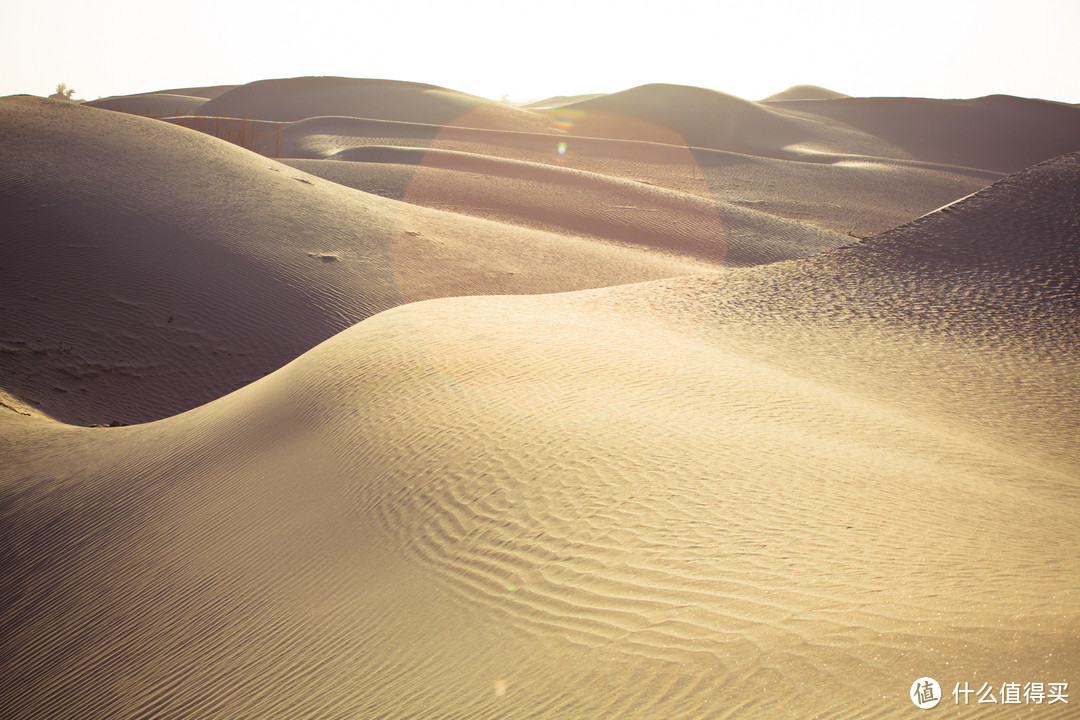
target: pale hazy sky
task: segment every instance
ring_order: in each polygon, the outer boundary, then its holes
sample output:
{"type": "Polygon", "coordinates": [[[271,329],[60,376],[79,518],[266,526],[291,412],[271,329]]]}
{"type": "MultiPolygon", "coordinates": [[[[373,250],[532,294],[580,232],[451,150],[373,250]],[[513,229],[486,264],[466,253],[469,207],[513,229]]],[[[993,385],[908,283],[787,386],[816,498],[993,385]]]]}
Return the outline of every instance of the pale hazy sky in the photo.
{"type": "Polygon", "coordinates": [[[691,2],[685,0],[549,1],[518,6],[510,0],[448,1],[267,0],[229,4],[202,0],[169,3],[143,0],[1,0],[6,30],[0,49],[0,94],[48,94],[63,80],[84,99],[185,86],[243,83],[266,78],[320,75],[385,78],[426,82],[491,98],[538,99],[553,95],[616,91],[651,82],[697,85],[756,100],[796,84],[817,84],[849,95],[970,97],[999,93],[1080,103],[1080,0],[926,0],[879,2],[874,0],[691,2]]]}

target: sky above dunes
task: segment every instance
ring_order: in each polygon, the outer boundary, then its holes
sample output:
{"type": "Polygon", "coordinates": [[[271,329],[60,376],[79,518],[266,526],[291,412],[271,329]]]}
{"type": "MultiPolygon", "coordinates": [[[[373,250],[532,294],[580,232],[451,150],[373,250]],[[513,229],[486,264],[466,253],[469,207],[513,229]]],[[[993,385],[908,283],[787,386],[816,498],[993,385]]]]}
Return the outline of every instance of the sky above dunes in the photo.
{"type": "Polygon", "coordinates": [[[725,2],[638,2],[634,0],[514,4],[487,0],[465,3],[421,0],[400,4],[326,0],[221,4],[204,0],[179,3],[149,3],[133,0],[47,0],[39,3],[7,2],[4,11],[8,32],[0,49],[0,95],[23,93],[47,95],[62,81],[86,99],[175,87],[243,83],[266,78],[323,75],[387,78],[431,83],[495,99],[534,100],[550,96],[617,91],[645,83],[662,82],[707,87],[749,99],[760,99],[796,84],[813,84],[855,96],[973,97],[999,93],[1080,103],[1080,46],[1073,34],[1080,25],[1080,2],[1070,0],[915,0],[911,2],[868,3],[864,0],[725,2]]]}

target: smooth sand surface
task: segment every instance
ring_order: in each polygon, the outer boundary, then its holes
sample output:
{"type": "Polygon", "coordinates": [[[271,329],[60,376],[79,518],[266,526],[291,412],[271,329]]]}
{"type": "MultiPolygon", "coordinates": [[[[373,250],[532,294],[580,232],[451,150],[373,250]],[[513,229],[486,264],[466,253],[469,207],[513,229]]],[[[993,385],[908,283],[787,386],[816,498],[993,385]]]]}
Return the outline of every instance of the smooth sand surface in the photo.
{"type": "MultiPolygon", "coordinates": [[[[1074,705],[953,706],[954,683],[1073,682],[1080,655],[1080,486],[1080,153],[1039,157],[1008,177],[1001,168],[1050,146],[1046,134],[985,147],[977,163],[961,163],[942,132],[884,140],[856,123],[665,85],[671,105],[637,105],[642,93],[610,96],[601,119],[614,137],[582,138],[582,116],[545,131],[452,124],[435,128],[410,106],[398,118],[282,118],[282,163],[171,123],[28,97],[0,99],[0,232],[5,248],[0,319],[0,658],[0,718],[670,718],[907,717],[920,713],[907,697],[913,679],[935,676],[947,694],[938,712],[964,717],[1068,717],[1074,705]],[[696,113],[711,107],[742,112],[750,124],[727,138],[696,113]],[[647,124],[744,149],[630,136],[647,124]],[[117,429],[78,427],[115,418],[154,421],[117,429]],[[888,224],[895,229],[859,242],[848,231],[888,224]],[[550,153],[557,137],[579,153],[550,153]]],[[[979,112],[1005,115],[983,126],[1007,135],[1025,115],[1063,142],[1080,138],[1079,107],[989,98],[979,112]]]]}

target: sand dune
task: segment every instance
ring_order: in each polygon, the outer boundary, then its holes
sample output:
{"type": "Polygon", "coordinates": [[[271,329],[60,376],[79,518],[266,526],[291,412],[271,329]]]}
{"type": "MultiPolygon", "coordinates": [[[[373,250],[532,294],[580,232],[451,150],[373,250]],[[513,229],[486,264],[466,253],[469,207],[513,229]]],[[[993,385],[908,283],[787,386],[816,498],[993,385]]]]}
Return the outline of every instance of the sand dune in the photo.
{"type": "Polygon", "coordinates": [[[827,152],[901,158],[907,156],[882,139],[841,123],[826,123],[797,111],[745,100],[713,90],[675,85],[652,84],[575,103],[561,109],[546,111],[556,116],[569,113],[575,134],[653,141],[789,159],[798,159],[807,154],[827,152]]]}
{"type": "Polygon", "coordinates": [[[940,711],[963,717],[1066,717],[1072,705],[954,706],[954,683],[1073,682],[1080,634],[1080,544],[1075,530],[1080,472],[1080,157],[1079,144],[1073,106],[1007,98],[955,101],[853,98],[752,102],[702,89],[649,85],[551,110],[508,109],[431,85],[307,78],[223,88],[194,114],[161,121],[27,96],[0,100],[0,462],[0,718],[656,718],[901,717],[916,711],[907,696],[914,678],[937,677],[946,693],[940,711]],[[209,135],[243,137],[268,158],[209,135]],[[143,423],[114,429],[75,426],[115,420],[143,423]]]}
{"type": "Polygon", "coordinates": [[[303,159],[337,159],[354,154],[362,157],[368,146],[414,147],[468,153],[592,172],[659,186],[711,199],[715,197],[693,151],[684,146],[653,142],[640,142],[609,138],[569,137],[565,134],[502,131],[391,121],[376,121],[351,118],[321,117],[290,124],[281,131],[283,146],[282,156],[303,159]]]}
{"type": "Polygon", "coordinates": [[[205,115],[280,121],[292,121],[321,116],[346,116],[375,119],[392,119],[423,123],[450,124],[482,128],[541,131],[551,128],[544,118],[533,113],[436,86],[408,82],[330,77],[304,77],[300,78],[258,81],[237,87],[214,98],[199,109],[199,114],[205,115]]]}
{"type": "Polygon", "coordinates": [[[171,89],[120,96],[113,96],[85,102],[85,106],[111,110],[161,119],[173,116],[181,116],[193,113],[209,100],[237,87],[231,85],[171,89]]]}
{"type": "Polygon", "coordinates": [[[817,86],[813,85],[796,85],[766,98],[761,102],[768,102],[790,100],[807,100],[838,99],[850,97],[850,96],[817,86]]]}
{"type": "Polygon", "coordinates": [[[558,232],[638,244],[731,266],[745,266],[806,256],[845,244],[843,236],[732,204],[600,174],[544,164],[509,160],[456,151],[385,146],[363,146],[335,154],[341,161],[291,161],[289,165],[361,190],[397,188],[393,195],[411,203],[466,212],[488,218],[558,232]],[[579,201],[588,196],[588,205],[579,201]],[[507,194],[508,184],[515,189],[507,194]]]}
{"type": "MultiPolygon", "coordinates": [[[[6,414],[2,441],[20,463],[3,469],[5,566],[19,595],[8,600],[1,693],[16,716],[357,717],[686,717],[895,716],[907,711],[910,680],[927,674],[948,682],[987,678],[1064,680],[1075,666],[1077,615],[1076,373],[1077,201],[1080,155],[1047,163],[871,242],[810,259],[698,277],[548,296],[449,298],[399,307],[360,323],[247,388],[185,414],[137,427],[89,431],[6,414]]],[[[1058,717],[1055,706],[1029,706],[1033,717],[1058,717]]]]}
{"type": "Polygon", "coordinates": [[[561,107],[574,103],[603,96],[603,93],[592,93],[590,94],[582,94],[570,96],[553,96],[545,99],[532,102],[522,106],[529,109],[547,109],[561,107]]]}
{"type": "MultiPolygon", "coordinates": [[[[959,114],[920,144],[892,142],[888,123],[919,125],[901,101],[893,103],[902,117],[860,129],[849,123],[807,113],[797,102],[754,103],[700,88],[654,85],[587,99],[561,108],[513,110],[513,120],[491,124],[474,118],[475,98],[446,103],[443,90],[415,84],[316,78],[300,78],[237,88],[238,101],[222,112],[235,118],[178,117],[170,121],[216,135],[274,157],[369,162],[385,146],[453,151],[579,170],[662,187],[858,238],[881,232],[985,186],[1006,170],[1020,169],[993,147],[982,145],[981,153],[996,160],[985,164],[954,148],[971,142],[959,114]],[[273,99],[289,106],[291,122],[251,121],[264,114],[252,98],[273,99]]],[[[1064,139],[1058,143],[1030,143],[1016,135],[995,138],[1026,160],[1021,167],[1071,149],[1076,130],[1071,118],[1044,103],[1032,103],[1024,111],[1034,124],[1064,139]]],[[[349,170],[350,186],[394,197],[406,197],[390,190],[413,178],[424,163],[409,162],[413,169],[380,166],[349,170]]],[[[475,208],[475,192],[458,198],[432,197],[413,188],[406,201],[443,207],[475,208]]],[[[445,189],[470,186],[477,176],[455,173],[454,184],[438,183],[445,189]]],[[[329,167],[308,164],[306,170],[331,172],[329,167]]],[[[491,215],[492,203],[487,201],[481,214],[491,215]]],[[[213,104],[199,112],[216,112],[213,104]]]]}
{"type": "MultiPolygon", "coordinates": [[[[350,170],[337,163],[284,162],[358,189],[429,205],[413,180],[441,173],[431,169],[442,151],[498,158],[632,181],[646,194],[660,187],[723,205],[734,205],[842,234],[862,237],[881,232],[975,191],[1001,176],[996,172],[932,163],[863,156],[816,156],[797,161],[657,143],[593,138],[566,138],[534,133],[500,133],[397,123],[378,123],[323,117],[292,124],[281,131],[282,156],[305,160],[347,160],[358,165],[350,170]],[[411,160],[407,167],[390,168],[388,147],[421,148],[431,154],[432,162],[411,160]],[[408,195],[399,189],[410,182],[408,195]],[[566,146],[564,155],[559,154],[560,143],[566,146]]],[[[456,174],[454,192],[479,182],[496,183],[497,174],[485,179],[474,173],[456,174]]],[[[474,201],[462,196],[456,206],[469,213],[474,201]]],[[[529,195],[515,196],[509,202],[531,202],[529,195]]],[[[537,175],[551,174],[540,168],[537,175]]]]}
{"type": "Polygon", "coordinates": [[[83,103],[85,106],[122,112],[154,118],[163,118],[180,115],[187,115],[206,103],[208,98],[162,93],[131,96],[110,97],[83,103]]]}
{"type": "Polygon", "coordinates": [[[563,110],[576,112],[575,133],[658,141],[786,159],[801,159],[818,154],[857,154],[883,158],[919,160],[1012,173],[1037,162],[1074,150],[1080,140],[1080,117],[1073,105],[1005,96],[993,96],[971,100],[936,100],[913,98],[854,98],[793,100],[756,103],[709,90],[666,85],[649,85],[569,105],[563,110]]]}
{"type": "Polygon", "coordinates": [[[850,98],[838,100],[777,103],[771,106],[811,113],[847,124],[871,134],[901,149],[908,158],[975,167],[1007,173],[1015,172],[1040,161],[1075,150],[1080,142],[1080,110],[1076,106],[1040,100],[999,95],[967,100],[945,100],[914,98],[850,98]]]}
{"type": "Polygon", "coordinates": [[[1001,177],[1000,173],[935,163],[867,157],[828,156],[806,161],[795,161],[695,149],[694,154],[712,192],[717,196],[744,207],[857,237],[873,235],[931,211],[954,199],[970,194],[1001,177]]]}
{"type": "MultiPolygon", "coordinates": [[[[311,118],[293,123],[273,123],[183,116],[169,121],[223,137],[276,157],[306,160],[347,160],[358,165],[350,170],[336,164],[290,163],[307,171],[362,190],[414,202],[476,212],[476,197],[430,198],[414,186],[407,195],[402,188],[418,176],[446,175],[445,169],[428,171],[442,150],[609,176],[641,184],[640,193],[660,187],[814,226],[819,229],[863,237],[888,229],[974,191],[1000,177],[998,172],[931,162],[847,154],[805,153],[796,161],[656,142],[477,129],[418,123],[338,117],[311,118]],[[391,168],[387,147],[421,149],[431,152],[432,163],[411,159],[406,166],[391,168]]],[[[526,194],[513,194],[485,204],[479,214],[489,216],[493,210],[507,217],[515,214],[503,204],[531,200],[526,194]]],[[[485,179],[473,172],[455,174],[452,192],[479,183],[498,184],[499,173],[485,179]]]]}
{"type": "MultiPolygon", "coordinates": [[[[239,86],[235,85],[217,85],[215,86],[201,86],[178,88],[173,88],[154,91],[142,94],[171,94],[198,97],[206,98],[207,100],[215,98],[239,86]]],[[[139,94],[134,94],[132,97],[138,96],[139,94]]]]}
{"type": "Polygon", "coordinates": [[[462,294],[557,292],[704,271],[702,262],[517,228],[394,202],[326,182],[202,134],[139,118],[29,98],[9,98],[2,102],[5,133],[2,218],[6,239],[3,387],[60,419],[80,423],[135,422],[158,418],[204,403],[272,370],[353,323],[403,301],[462,294]]]}

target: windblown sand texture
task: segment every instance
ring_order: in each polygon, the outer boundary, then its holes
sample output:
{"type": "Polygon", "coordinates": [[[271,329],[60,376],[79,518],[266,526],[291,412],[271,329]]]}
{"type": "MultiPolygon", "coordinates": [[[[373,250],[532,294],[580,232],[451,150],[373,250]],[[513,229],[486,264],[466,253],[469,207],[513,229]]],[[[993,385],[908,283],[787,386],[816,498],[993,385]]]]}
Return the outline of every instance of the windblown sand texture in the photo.
{"type": "Polygon", "coordinates": [[[947,692],[939,712],[964,717],[1070,717],[1071,705],[952,706],[953,683],[1080,682],[1080,407],[1080,107],[1013,97],[955,101],[853,97],[802,85],[758,103],[698,88],[655,86],[513,108],[430,85],[337,78],[305,78],[111,98],[99,108],[22,96],[0,99],[0,554],[0,718],[671,718],[906,717],[921,713],[906,696],[914,678],[935,676],[947,692]],[[177,98],[185,98],[176,117],[148,119],[177,98]],[[243,129],[251,150],[223,139],[243,129]]]}

